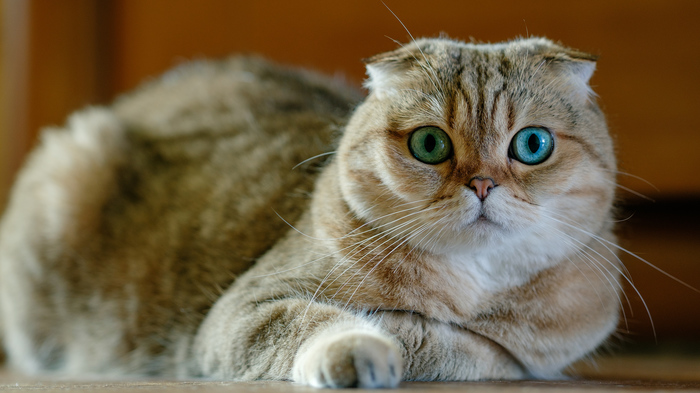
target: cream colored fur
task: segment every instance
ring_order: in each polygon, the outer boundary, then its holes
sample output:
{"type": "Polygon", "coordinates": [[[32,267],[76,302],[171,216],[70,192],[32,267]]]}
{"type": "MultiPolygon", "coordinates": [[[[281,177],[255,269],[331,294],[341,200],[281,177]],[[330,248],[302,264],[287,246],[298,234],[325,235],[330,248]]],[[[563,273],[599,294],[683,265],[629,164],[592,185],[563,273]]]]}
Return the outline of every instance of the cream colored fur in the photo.
{"type": "Polygon", "coordinates": [[[28,373],[200,376],[234,380],[287,379],[321,387],[394,387],[402,380],[459,380],[557,377],[569,364],[593,351],[614,331],[618,318],[621,266],[610,247],[616,166],[611,140],[588,83],[595,67],[594,57],[534,37],[495,45],[467,44],[446,39],[424,39],[367,60],[369,96],[361,103],[357,91],[315,74],[282,68],[258,59],[236,58],[217,63],[197,63],[180,68],[107,106],[74,113],[65,128],[47,130],[18,177],[0,229],[0,296],[5,346],[10,364],[28,373]],[[552,156],[538,165],[527,165],[512,158],[508,148],[518,130],[534,126],[549,129],[555,141],[552,156]],[[429,165],[412,156],[408,141],[415,129],[426,126],[440,127],[450,138],[454,151],[445,162],[429,165]],[[482,202],[469,185],[475,177],[492,179],[495,186],[482,202]]]}

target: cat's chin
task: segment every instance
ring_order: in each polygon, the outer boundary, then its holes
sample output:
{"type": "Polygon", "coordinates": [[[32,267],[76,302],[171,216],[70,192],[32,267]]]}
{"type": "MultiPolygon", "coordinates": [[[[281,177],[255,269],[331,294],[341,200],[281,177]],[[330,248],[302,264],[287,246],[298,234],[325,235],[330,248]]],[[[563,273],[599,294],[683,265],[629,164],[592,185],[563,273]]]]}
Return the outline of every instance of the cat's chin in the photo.
{"type": "Polygon", "coordinates": [[[486,213],[483,212],[478,215],[476,219],[474,219],[470,225],[474,226],[477,225],[495,225],[501,227],[503,226],[499,224],[492,220],[486,213]]]}
{"type": "Polygon", "coordinates": [[[472,244],[476,246],[493,246],[507,238],[511,231],[509,230],[501,224],[485,216],[482,215],[471,222],[467,224],[460,237],[464,239],[462,243],[472,244]]]}
{"type": "Polygon", "coordinates": [[[502,237],[507,230],[503,225],[495,221],[486,215],[481,213],[480,215],[466,223],[463,228],[463,233],[461,237],[465,237],[476,240],[480,243],[490,243],[492,237],[502,237]]]}

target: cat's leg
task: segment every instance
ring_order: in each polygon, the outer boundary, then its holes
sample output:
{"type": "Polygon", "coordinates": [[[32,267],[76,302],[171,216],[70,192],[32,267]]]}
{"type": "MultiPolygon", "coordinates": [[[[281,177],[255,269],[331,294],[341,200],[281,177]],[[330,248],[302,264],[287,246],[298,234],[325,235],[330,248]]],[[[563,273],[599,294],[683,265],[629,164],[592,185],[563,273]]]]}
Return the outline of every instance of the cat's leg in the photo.
{"type": "Polygon", "coordinates": [[[235,295],[229,293],[218,302],[205,321],[196,339],[194,350],[197,371],[205,376],[226,379],[285,379],[320,387],[396,387],[401,380],[445,380],[516,379],[528,376],[521,364],[502,347],[491,340],[463,328],[427,319],[409,312],[378,312],[370,316],[353,313],[339,307],[296,299],[269,301],[247,306],[235,305],[235,295]]]}
{"type": "Polygon", "coordinates": [[[377,319],[381,327],[399,342],[404,366],[404,379],[417,381],[459,381],[493,379],[521,379],[529,375],[521,363],[504,348],[490,339],[462,327],[425,318],[414,313],[393,311],[376,313],[373,317],[377,319]]]}
{"type": "Polygon", "coordinates": [[[227,379],[276,379],[291,380],[319,387],[356,387],[373,388],[398,386],[402,375],[402,359],[398,342],[367,318],[335,306],[317,303],[302,299],[285,299],[241,306],[235,292],[222,297],[210,312],[197,335],[194,346],[195,369],[205,376],[227,379]]]}
{"type": "MultiPolygon", "coordinates": [[[[499,306],[468,323],[467,328],[497,342],[518,358],[531,376],[539,378],[557,378],[567,366],[593,351],[613,333],[618,323],[622,287],[618,281],[622,269],[612,251],[602,242],[591,244],[588,253],[572,256],[570,260],[551,269],[542,272],[527,285],[505,294],[499,306]]],[[[611,243],[615,239],[608,233],[607,238],[611,243]]]]}

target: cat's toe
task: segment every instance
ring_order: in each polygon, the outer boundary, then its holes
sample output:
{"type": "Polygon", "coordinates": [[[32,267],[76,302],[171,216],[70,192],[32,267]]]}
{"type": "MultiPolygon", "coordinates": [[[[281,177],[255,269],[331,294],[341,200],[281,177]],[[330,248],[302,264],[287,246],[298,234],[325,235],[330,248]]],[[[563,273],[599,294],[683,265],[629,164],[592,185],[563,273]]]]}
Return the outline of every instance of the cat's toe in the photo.
{"type": "Polygon", "coordinates": [[[294,369],[294,377],[296,381],[318,387],[343,388],[347,387],[370,388],[390,388],[398,386],[402,373],[402,362],[397,346],[388,338],[374,332],[360,331],[346,331],[335,334],[318,338],[302,353],[298,356],[294,369]]]}

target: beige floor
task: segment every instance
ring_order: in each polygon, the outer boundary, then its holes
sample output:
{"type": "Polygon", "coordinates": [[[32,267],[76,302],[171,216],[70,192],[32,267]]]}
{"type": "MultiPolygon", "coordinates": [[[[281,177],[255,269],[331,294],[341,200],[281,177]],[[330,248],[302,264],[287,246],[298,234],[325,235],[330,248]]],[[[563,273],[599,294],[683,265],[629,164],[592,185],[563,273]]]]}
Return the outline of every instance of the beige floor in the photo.
{"type": "MultiPolygon", "coordinates": [[[[503,381],[458,383],[403,383],[398,391],[447,393],[456,392],[483,393],[502,392],[537,393],[542,392],[552,393],[563,392],[603,392],[642,391],[656,392],[671,391],[700,391],[700,353],[644,353],[626,354],[598,359],[595,365],[587,364],[576,365],[574,372],[579,376],[565,381],[527,381],[507,382],[503,381]]],[[[199,381],[138,380],[118,381],[71,381],[45,378],[35,379],[13,373],[3,369],[0,373],[0,390],[25,390],[62,393],[76,391],[86,391],[124,393],[138,392],[187,393],[249,392],[262,393],[293,392],[317,392],[318,390],[285,382],[256,382],[250,383],[199,381]]]]}

